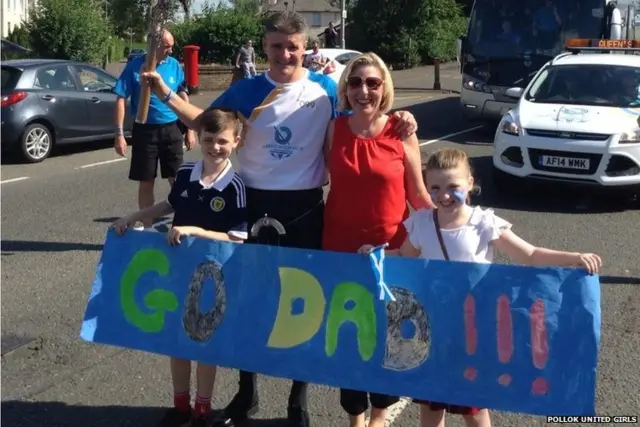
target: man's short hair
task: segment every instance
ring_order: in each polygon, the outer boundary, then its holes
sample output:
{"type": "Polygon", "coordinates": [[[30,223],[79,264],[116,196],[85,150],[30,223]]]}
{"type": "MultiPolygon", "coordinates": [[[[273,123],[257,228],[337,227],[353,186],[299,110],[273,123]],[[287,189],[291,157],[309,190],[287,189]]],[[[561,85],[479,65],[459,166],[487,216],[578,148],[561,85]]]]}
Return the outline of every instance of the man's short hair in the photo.
{"type": "Polygon", "coordinates": [[[274,32],[288,35],[301,34],[306,34],[307,26],[304,18],[300,13],[285,11],[277,11],[269,14],[264,21],[264,30],[265,34],[274,33],[274,32]]]}
{"type": "Polygon", "coordinates": [[[203,112],[200,121],[200,131],[216,134],[228,129],[232,128],[236,137],[242,132],[242,125],[239,114],[231,110],[224,108],[212,108],[203,112]]]}

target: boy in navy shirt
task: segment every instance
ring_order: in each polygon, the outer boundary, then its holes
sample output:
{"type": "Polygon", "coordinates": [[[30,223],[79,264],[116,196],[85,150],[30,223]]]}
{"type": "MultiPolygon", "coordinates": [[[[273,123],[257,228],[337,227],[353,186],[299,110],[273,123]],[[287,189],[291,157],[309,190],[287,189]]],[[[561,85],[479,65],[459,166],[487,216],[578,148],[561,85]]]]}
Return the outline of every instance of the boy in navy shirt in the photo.
{"type": "MultiPolygon", "coordinates": [[[[142,219],[160,217],[174,212],[173,226],[168,235],[168,242],[172,245],[180,244],[182,236],[188,236],[236,242],[247,240],[247,219],[245,187],[240,177],[234,172],[229,157],[240,141],[241,121],[236,113],[220,109],[212,109],[204,113],[199,138],[203,159],[197,162],[183,164],[179,169],[167,201],[161,202],[120,219],[112,225],[119,235],[142,219]]],[[[211,410],[211,400],[217,367],[197,363],[197,395],[194,409],[191,408],[190,389],[191,361],[171,358],[171,371],[174,394],[174,407],[169,410],[158,425],[163,427],[204,426],[211,410]]]]}

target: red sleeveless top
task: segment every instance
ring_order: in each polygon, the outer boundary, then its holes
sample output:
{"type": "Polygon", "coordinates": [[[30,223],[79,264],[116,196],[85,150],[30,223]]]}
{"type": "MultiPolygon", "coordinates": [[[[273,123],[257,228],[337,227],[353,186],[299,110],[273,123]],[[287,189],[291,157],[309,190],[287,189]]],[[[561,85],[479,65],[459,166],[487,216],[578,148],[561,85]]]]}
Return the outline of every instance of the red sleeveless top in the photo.
{"type": "Polygon", "coordinates": [[[397,123],[396,118],[390,117],[383,129],[376,137],[366,138],[355,135],[351,130],[348,123],[348,117],[344,116],[336,119],[331,149],[329,155],[330,190],[326,203],[324,218],[323,249],[341,252],[356,252],[363,244],[380,245],[389,242],[389,249],[398,249],[402,244],[406,236],[406,231],[402,223],[409,215],[405,189],[404,144],[400,136],[394,129],[397,123]]]}

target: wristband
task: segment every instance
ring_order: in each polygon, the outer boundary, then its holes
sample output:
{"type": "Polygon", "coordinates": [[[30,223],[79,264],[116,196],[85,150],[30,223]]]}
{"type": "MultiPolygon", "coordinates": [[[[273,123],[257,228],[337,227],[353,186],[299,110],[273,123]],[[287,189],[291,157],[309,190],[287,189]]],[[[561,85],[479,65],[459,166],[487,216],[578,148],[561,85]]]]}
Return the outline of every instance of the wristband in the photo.
{"type": "Polygon", "coordinates": [[[116,129],[116,136],[124,136],[123,126],[117,126],[116,129]]]}
{"type": "Polygon", "coordinates": [[[167,103],[173,97],[174,93],[171,89],[168,94],[162,101],[163,103],[167,103]]]}

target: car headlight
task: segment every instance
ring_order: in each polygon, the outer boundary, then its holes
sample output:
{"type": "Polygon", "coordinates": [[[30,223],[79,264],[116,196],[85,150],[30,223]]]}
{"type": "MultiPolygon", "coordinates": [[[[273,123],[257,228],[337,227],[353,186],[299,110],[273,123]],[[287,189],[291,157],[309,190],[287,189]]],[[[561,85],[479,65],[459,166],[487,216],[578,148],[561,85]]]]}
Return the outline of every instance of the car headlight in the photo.
{"type": "Polygon", "coordinates": [[[619,143],[640,143],[640,128],[627,132],[625,132],[620,135],[619,143]]]}
{"type": "Polygon", "coordinates": [[[465,77],[464,79],[463,77],[463,87],[467,89],[479,92],[489,93],[493,93],[490,87],[484,83],[477,80],[465,77]]]}
{"type": "Polygon", "coordinates": [[[503,133],[515,136],[520,136],[520,127],[512,117],[506,116],[501,122],[499,126],[500,131],[503,133]]]}

